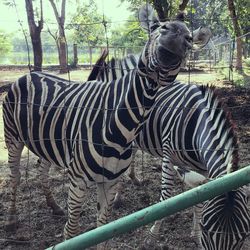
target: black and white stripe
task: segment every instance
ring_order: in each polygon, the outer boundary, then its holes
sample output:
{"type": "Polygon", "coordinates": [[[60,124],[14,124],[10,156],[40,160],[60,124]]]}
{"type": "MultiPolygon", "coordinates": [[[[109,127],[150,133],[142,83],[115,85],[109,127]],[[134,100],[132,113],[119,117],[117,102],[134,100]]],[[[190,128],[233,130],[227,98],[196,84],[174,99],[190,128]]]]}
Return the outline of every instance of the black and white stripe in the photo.
{"type": "MultiPolygon", "coordinates": [[[[181,63],[190,47],[191,34],[183,22],[177,21],[160,25],[159,21],[155,17],[149,22],[150,37],[139,59],[138,67],[116,80],[108,82],[96,81],[89,81],[82,84],[67,81],[49,74],[34,72],[22,77],[12,85],[3,103],[4,129],[6,143],[9,153],[9,165],[11,172],[11,198],[10,211],[11,217],[10,224],[14,224],[16,220],[16,191],[20,178],[19,166],[22,149],[25,145],[41,159],[40,171],[42,184],[48,203],[53,209],[55,213],[61,213],[61,209],[57,206],[51,193],[47,177],[50,164],[54,164],[68,169],[70,182],[68,201],[68,220],[64,230],[65,239],[79,234],[79,218],[86,188],[96,182],[97,188],[98,211],[97,226],[106,223],[114,197],[117,183],[120,176],[128,167],[131,162],[131,144],[141,129],[150,112],[156,96],[157,90],[161,84],[169,84],[169,82],[156,81],[156,76],[174,79],[179,71],[181,63]],[[174,48],[172,37],[176,39],[174,48]]],[[[152,9],[148,6],[141,9],[140,16],[148,14],[152,17],[152,9]]]]}
{"type": "MultiPolygon", "coordinates": [[[[189,169],[193,169],[203,174],[212,179],[219,177],[239,169],[238,162],[238,145],[233,125],[230,118],[230,114],[215,93],[214,89],[208,87],[184,84],[176,81],[172,84],[165,87],[161,87],[158,91],[155,104],[150,114],[149,119],[145,122],[144,127],[137,136],[135,142],[140,149],[149,153],[154,156],[162,158],[161,200],[165,200],[171,196],[174,185],[173,181],[175,173],[173,170],[174,165],[189,169]]],[[[247,205],[246,193],[242,187],[239,190],[233,191],[215,198],[213,200],[205,202],[204,208],[199,209],[195,209],[195,214],[194,226],[192,234],[200,240],[204,249],[239,249],[249,231],[249,226],[250,220],[247,205]],[[199,225],[201,222],[201,229],[199,225]]],[[[112,66],[115,65],[115,68],[118,73],[114,74],[114,70],[109,71],[111,64],[105,65],[105,63],[98,76],[104,79],[109,73],[109,79],[114,78],[120,72],[119,67],[126,65],[125,69],[128,73],[133,67],[128,68],[127,65],[134,65],[136,59],[133,55],[121,60],[112,60],[112,66]]],[[[152,238],[156,238],[159,233],[161,221],[157,221],[151,229],[151,234],[152,238]]],[[[152,244],[152,239],[148,239],[148,244],[152,244]]]]}

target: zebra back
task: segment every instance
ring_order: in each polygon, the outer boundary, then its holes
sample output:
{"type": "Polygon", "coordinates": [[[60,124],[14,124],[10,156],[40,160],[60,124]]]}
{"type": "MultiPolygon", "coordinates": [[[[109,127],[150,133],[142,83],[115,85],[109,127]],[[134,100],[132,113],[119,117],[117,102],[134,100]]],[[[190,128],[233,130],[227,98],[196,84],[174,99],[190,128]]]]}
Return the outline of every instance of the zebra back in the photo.
{"type": "Polygon", "coordinates": [[[238,143],[230,113],[215,92],[214,88],[189,84],[184,84],[177,81],[170,86],[160,88],[157,94],[156,101],[144,128],[136,138],[136,141],[140,148],[155,156],[168,157],[172,159],[173,163],[182,166],[191,166],[199,170],[204,170],[208,171],[211,178],[234,171],[238,169],[238,143]],[[225,162],[221,161],[214,164],[208,160],[212,157],[216,157],[219,159],[222,155],[225,162]]]}

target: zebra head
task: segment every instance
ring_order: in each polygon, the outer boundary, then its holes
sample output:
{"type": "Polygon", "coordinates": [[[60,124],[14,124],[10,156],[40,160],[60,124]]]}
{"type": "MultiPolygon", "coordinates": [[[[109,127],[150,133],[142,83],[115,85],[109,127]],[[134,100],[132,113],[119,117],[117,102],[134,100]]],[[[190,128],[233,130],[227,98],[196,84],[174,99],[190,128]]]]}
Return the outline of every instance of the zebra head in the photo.
{"type": "Polygon", "coordinates": [[[139,14],[139,20],[142,27],[149,32],[149,39],[145,46],[138,63],[139,72],[142,75],[146,75],[160,83],[161,85],[165,85],[174,80],[179,72],[182,61],[186,58],[188,50],[192,49],[192,35],[185,23],[181,21],[182,19],[177,20],[169,22],[160,23],[154,14],[153,8],[149,5],[146,5],[140,9],[139,14]]]}

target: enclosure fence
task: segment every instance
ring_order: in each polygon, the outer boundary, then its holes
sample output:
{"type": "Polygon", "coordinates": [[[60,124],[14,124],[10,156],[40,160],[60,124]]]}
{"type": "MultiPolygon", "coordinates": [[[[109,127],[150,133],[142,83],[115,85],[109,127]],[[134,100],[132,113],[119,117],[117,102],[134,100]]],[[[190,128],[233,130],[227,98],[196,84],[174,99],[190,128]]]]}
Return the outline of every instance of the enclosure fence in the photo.
{"type": "MultiPolygon", "coordinates": [[[[236,172],[212,181],[199,187],[178,195],[165,201],[146,208],[142,210],[123,218],[67,241],[60,243],[63,239],[62,232],[67,216],[53,217],[48,212],[45,204],[40,199],[42,193],[39,188],[39,177],[35,158],[29,150],[24,153],[22,160],[21,169],[23,176],[19,190],[18,196],[19,226],[15,234],[6,231],[3,223],[7,220],[8,214],[7,210],[9,203],[9,183],[6,170],[0,180],[1,198],[2,202],[0,205],[0,219],[3,226],[0,227],[0,243],[2,243],[3,249],[12,245],[20,249],[51,249],[81,249],[89,247],[116,236],[187,208],[196,204],[233,189],[237,188],[250,182],[250,166],[244,168],[236,172]]],[[[191,84],[192,78],[192,73],[190,69],[198,69],[207,71],[207,72],[223,68],[228,69],[228,79],[233,81],[233,74],[232,65],[234,65],[235,55],[235,39],[224,39],[223,43],[215,40],[210,45],[195,53],[191,54],[187,63],[187,72],[189,76],[188,84],[191,84]]],[[[73,83],[70,71],[74,68],[79,68],[83,67],[91,69],[101,53],[107,47],[109,51],[109,57],[122,58],[130,54],[137,54],[143,47],[119,47],[110,45],[108,37],[106,46],[87,47],[80,44],[67,44],[68,62],[68,68],[67,79],[69,83],[73,83]]],[[[26,32],[21,24],[22,31],[27,44],[24,48],[15,48],[12,56],[0,57],[0,69],[6,65],[19,66],[25,64],[30,73],[32,64],[32,54],[31,49],[26,32]]],[[[55,167],[47,178],[52,178],[51,185],[56,191],[56,197],[63,205],[63,209],[67,208],[68,175],[66,169],[59,169],[55,167]]],[[[83,212],[80,223],[84,225],[88,225],[95,220],[95,212],[91,206],[91,203],[96,202],[95,192],[90,188],[89,192],[90,199],[86,199],[84,206],[85,213],[83,212]]],[[[57,46],[48,46],[44,51],[44,66],[52,67],[56,70],[60,69],[57,62],[57,46]]],[[[138,157],[140,161],[141,166],[137,167],[137,172],[139,172],[144,180],[146,174],[159,179],[160,186],[160,173],[146,166],[146,159],[147,157],[143,151],[138,157]]],[[[245,109],[247,115],[250,109],[249,103],[241,104],[237,104],[230,106],[231,110],[236,110],[245,109]]],[[[134,245],[131,246],[129,240],[117,239],[116,248],[123,243],[128,249],[134,248],[134,245]]],[[[1,120],[0,125],[0,136],[1,150],[4,149],[3,124],[1,120]]],[[[154,203],[158,200],[158,194],[156,199],[154,196],[147,204],[154,203]]],[[[105,26],[105,20],[100,20],[104,27],[104,31],[107,36],[107,29],[105,26]]],[[[2,118],[2,108],[3,98],[1,97],[0,102],[1,106],[0,115],[2,118]]],[[[131,211],[136,210],[130,204],[126,204],[131,211]]],[[[1,164],[5,165],[7,160],[5,159],[0,159],[1,164]]],[[[114,211],[114,218],[120,217],[119,213],[114,211]]],[[[140,231],[141,236],[138,241],[145,237],[143,231],[140,231]]],[[[135,195],[135,198],[148,199],[143,196],[135,195]]],[[[245,124],[249,123],[249,118],[246,114],[245,124]]],[[[248,150],[249,149],[241,145],[240,150],[248,150]]],[[[249,56],[249,48],[246,48],[246,57],[249,56]]],[[[156,166],[158,163],[153,159],[150,164],[154,161],[156,166]]],[[[156,188],[155,193],[159,192],[159,188],[156,188]]],[[[129,190],[129,193],[134,193],[134,191],[129,190]]],[[[64,109],[66,107],[54,107],[64,109]]],[[[184,107],[177,107],[174,109],[179,109],[184,107]]],[[[123,211],[123,217],[127,211],[123,211]]],[[[248,95],[247,91],[244,95],[248,95]]]]}

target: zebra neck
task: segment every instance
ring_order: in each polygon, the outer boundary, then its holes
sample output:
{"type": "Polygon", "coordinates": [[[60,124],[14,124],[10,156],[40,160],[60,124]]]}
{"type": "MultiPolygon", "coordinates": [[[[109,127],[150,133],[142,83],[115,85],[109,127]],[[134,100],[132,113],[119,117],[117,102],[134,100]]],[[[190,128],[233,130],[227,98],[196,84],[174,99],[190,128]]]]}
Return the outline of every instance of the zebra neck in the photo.
{"type": "Polygon", "coordinates": [[[153,106],[156,96],[158,88],[155,89],[149,88],[150,82],[146,77],[142,77],[134,70],[124,76],[124,77],[113,82],[111,82],[109,89],[104,101],[105,105],[105,115],[104,120],[107,121],[104,125],[105,125],[104,133],[106,138],[112,138],[108,143],[108,139],[106,144],[115,143],[120,145],[121,150],[129,147],[132,142],[135,138],[136,134],[141,130],[142,125],[147,118],[153,106]]]}
{"type": "Polygon", "coordinates": [[[138,67],[137,72],[139,77],[146,83],[145,87],[148,89],[154,89],[159,87],[158,79],[158,75],[157,72],[153,72],[153,71],[149,74],[148,75],[148,71],[142,61],[143,60],[139,60],[138,63],[138,67]]]}
{"type": "Polygon", "coordinates": [[[149,79],[153,79],[157,84],[163,85],[167,85],[173,82],[176,78],[179,72],[181,67],[182,59],[176,55],[167,50],[163,48],[159,48],[158,55],[149,55],[148,51],[148,47],[146,45],[143,52],[140,56],[137,64],[138,72],[141,76],[148,77],[149,79]]]}

